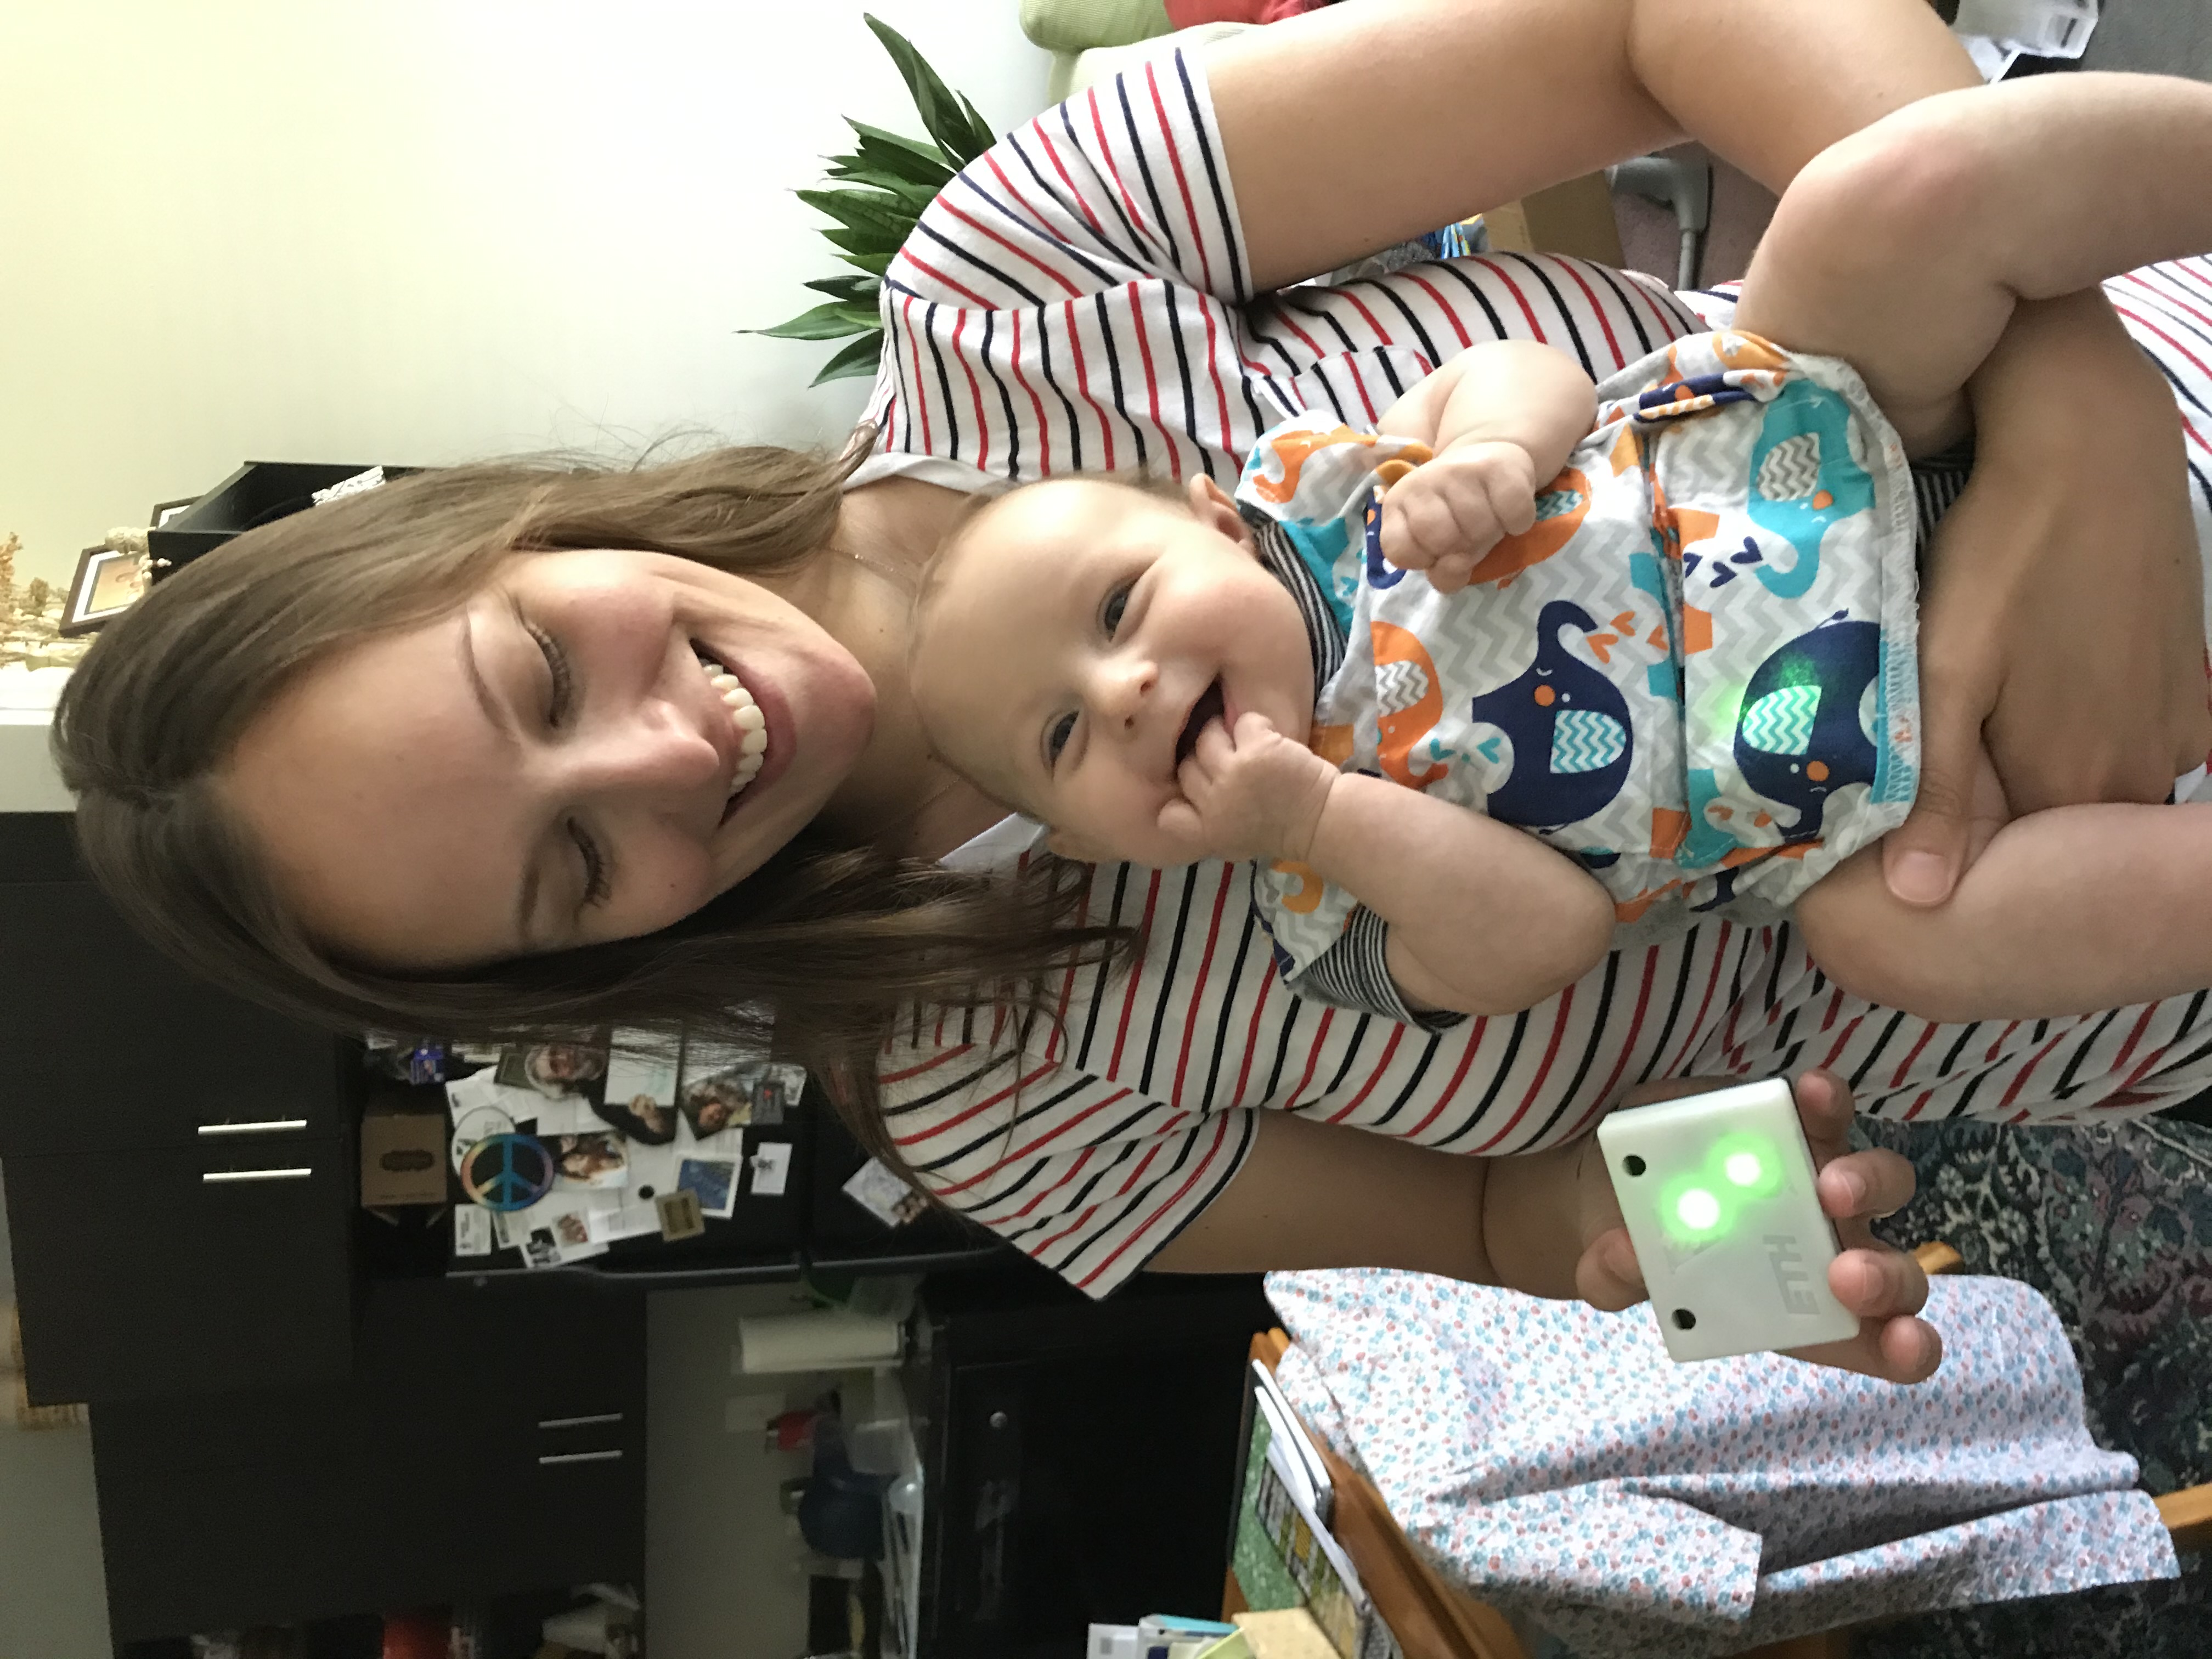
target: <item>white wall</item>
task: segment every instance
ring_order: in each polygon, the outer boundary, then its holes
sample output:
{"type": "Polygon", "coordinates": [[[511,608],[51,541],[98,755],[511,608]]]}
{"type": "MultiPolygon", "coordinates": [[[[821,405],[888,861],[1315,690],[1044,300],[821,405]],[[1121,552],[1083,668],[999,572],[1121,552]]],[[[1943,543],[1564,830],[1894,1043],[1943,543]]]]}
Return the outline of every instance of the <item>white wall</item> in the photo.
{"type": "MultiPolygon", "coordinates": [[[[841,114],[918,132],[902,85],[861,21],[861,0],[386,0],[376,5],[324,1],[0,0],[0,529],[24,538],[20,576],[66,580],[78,550],[163,500],[199,493],[246,458],[431,463],[557,446],[626,450],[678,428],[706,427],[736,440],[823,441],[850,425],[865,383],[805,389],[830,348],[738,336],[813,303],[801,282],[835,269],[813,214],[792,198],[848,136],[841,114]]],[[[1042,106],[1048,59],[1018,33],[1014,0],[866,0],[1003,130],[1042,106]]]]}

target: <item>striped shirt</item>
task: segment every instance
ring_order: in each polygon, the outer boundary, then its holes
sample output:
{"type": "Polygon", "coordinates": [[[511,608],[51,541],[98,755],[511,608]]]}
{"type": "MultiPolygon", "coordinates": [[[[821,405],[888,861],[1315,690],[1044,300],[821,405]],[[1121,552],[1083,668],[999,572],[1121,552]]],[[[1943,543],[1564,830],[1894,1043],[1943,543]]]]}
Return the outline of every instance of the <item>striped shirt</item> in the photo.
{"type": "MultiPolygon", "coordinates": [[[[1890,1116],[2057,1121],[2151,1110],[2212,1085],[2212,1010],[2203,994],[2081,1018],[1935,1025],[1847,997],[1810,963],[1793,927],[1708,925],[1652,949],[1614,954],[1581,981],[1528,1012],[1427,1030],[1299,999],[1283,987],[1250,902],[1249,866],[1213,861],[1170,872],[1101,866],[1085,919],[1141,927],[1145,952],[1126,976],[1071,971],[1059,985],[1052,1018],[915,1012],[890,1043],[882,1066],[884,1106],[896,1145],[939,1196],[1096,1296],[1138,1270],[1230,1183],[1251,1144],[1258,1110],[1283,1110],[1475,1156],[1520,1152],[1582,1134],[1624,1091],[1647,1079],[1695,1074],[1750,1077],[1824,1064],[1851,1080],[1862,1110],[1890,1116]]],[[[1562,258],[1501,255],[1421,264],[1382,278],[1256,295],[1201,69],[1178,54],[1080,94],[1011,135],[946,187],[887,273],[885,359],[870,405],[880,444],[856,482],[903,473],[969,486],[1087,467],[1206,474],[1231,487],[1255,435],[1290,413],[1318,407],[1363,425],[1450,353],[1479,339],[1536,337],[1577,354],[1595,379],[1725,313],[1726,297],[1673,295],[1655,280],[1562,258]]],[[[2170,377],[2184,410],[2201,530],[2212,535],[2212,271],[2197,261],[2123,278],[2111,286],[2124,318],[2170,377]]]]}

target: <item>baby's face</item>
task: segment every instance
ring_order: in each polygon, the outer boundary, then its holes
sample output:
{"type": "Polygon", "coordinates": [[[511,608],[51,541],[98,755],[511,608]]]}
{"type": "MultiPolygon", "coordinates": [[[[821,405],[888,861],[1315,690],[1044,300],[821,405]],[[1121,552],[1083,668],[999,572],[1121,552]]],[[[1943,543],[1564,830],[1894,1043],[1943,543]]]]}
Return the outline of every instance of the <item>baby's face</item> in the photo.
{"type": "Polygon", "coordinates": [[[1300,742],[1310,730],[1314,690],[1310,651],[1296,601],[1259,562],[1232,502],[1208,479],[1193,483],[1190,508],[1126,486],[1078,479],[1026,488],[985,511],[951,550],[921,618],[912,663],[912,691],[940,754],[978,784],[1054,827],[1055,849],[1073,856],[1172,866],[1201,856],[1159,829],[1160,810],[1182,796],[1176,770],[1207,724],[1255,711],[1300,742]]]}

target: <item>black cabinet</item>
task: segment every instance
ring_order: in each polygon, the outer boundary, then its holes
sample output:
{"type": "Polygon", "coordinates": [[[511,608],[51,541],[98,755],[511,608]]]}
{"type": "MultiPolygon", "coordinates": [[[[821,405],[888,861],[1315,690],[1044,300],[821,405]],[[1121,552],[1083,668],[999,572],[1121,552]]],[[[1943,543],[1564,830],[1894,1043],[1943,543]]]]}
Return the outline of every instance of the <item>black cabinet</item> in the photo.
{"type": "Polygon", "coordinates": [[[347,1235],[351,1185],[342,1142],[332,1140],[284,1149],[285,1164],[263,1158],[210,1160],[192,1148],[9,1158],[4,1173],[29,1386],[36,1401],[96,1401],[343,1376],[348,1365],[352,1307],[347,1235]]]}
{"type": "Polygon", "coordinates": [[[358,1070],[341,1041],[282,1019],[196,979],[139,939],[76,866],[68,814],[0,815],[0,1170],[4,1170],[29,1389],[37,1402],[96,1401],[343,1376],[352,1311],[348,1239],[358,1070]]]}
{"type": "Polygon", "coordinates": [[[94,1407],[93,1430],[111,1625],[118,1644],[257,1623],[286,1623],[391,1607],[477,1600],[551,1584],[642,1581],[645,1461],[645,1302],[638,1297],[476,1289],[451,1280],[372,1285],[356,1341],[356,1374],[343,1383],[94,1407]]]}
{"type": "Polygon", "coordinates": [[[924,1285],[916,1347],[906,1376],[908,1399],[919,1407],[929,1517],[920,1553],[920,1659],[1046,1659],[1081,1650],[1089,1623],[1128,1624],[1153,1611],[1208,1616],[1218,1607],[1227,1562],[1226,1528],[1243,1454],[1239,1437],[1244,1370],[1252,1334],[1277,1322],[1257,1277],[1144,1275],[1103,1303],[1091,1303],[1036,1273],[947,1275],[924,1285]]]}

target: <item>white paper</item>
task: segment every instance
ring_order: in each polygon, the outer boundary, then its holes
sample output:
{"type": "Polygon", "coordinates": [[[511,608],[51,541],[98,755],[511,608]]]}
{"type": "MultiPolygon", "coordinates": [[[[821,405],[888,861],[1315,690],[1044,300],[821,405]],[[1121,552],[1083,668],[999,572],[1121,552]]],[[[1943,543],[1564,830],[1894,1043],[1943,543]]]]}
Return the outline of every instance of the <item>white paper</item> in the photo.
{"type": "Polygon", "coordinates": [[[454,1253],[457,1257],[479,1257],[490,1255],[495,1246],[494,1214],[475,1204],[461,1204],[455,1209],[454,1253]]]}
{"type": "Polygon", "coordinates": [[[642,1205],[590,1212],[586,1218],[586,1230],[592,1243],[605,1243],[659,1232],[659,1225],[656,1207],[649,1202],[642,1205]]]}
{"type": "Polygon", "coordinates": [[[789,1142],[776,1141],[762,1143],[750,1157],[751,1175],[750,1194],[759,1196],[780,1196],[787,1190],[792,1159],[792,1147],[789,1142]]]}
{"type": "Polygon", "coordinates": [[[610,1103],[619,1105],[643,1095],[662,1106],[673,1108],[676,1099],[678,1066],[674,1060],[624,1050],[621,1045],[623,1034],[617,1031],[606,1075],[605,1097],[610,1103]]]}
{"type": "MultiPolygon", "coordinates": [[[[676,1189],[678,1161],[683,1149],[677,1144],[649,1146],[633,1141],[629,1144],[629,1197],[632,1202],[648,1201],[653,1197],[676,1189]]],[[[679,1130],[679,1140],[689,1138],[686,1131],[679,1130]]]]}
{"type": "MultiPolygon", "coordinates": [[[[589,1133],[605,1131],[609,1127],[599,1118],[589,1100],[582,1096],[546,1097],[530,1091],[507,1090],[504,1092],[533,1102],[537,1132],[541,1137],[560,1134],[589,1133]]],[[[518,1103],[517,1116],[523,1115],[518,1103]]]]}
{"type": "Polygon", "coordinates": [[[879,1160],[872,1158],[850,1177],[842,1190],[864,1209],[887,1225],[895,1228],[917,1218],[926,1207],[926,1200],[879,1160]]]}

